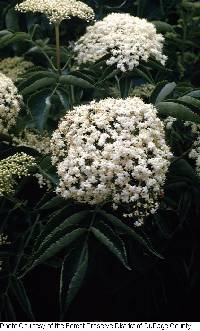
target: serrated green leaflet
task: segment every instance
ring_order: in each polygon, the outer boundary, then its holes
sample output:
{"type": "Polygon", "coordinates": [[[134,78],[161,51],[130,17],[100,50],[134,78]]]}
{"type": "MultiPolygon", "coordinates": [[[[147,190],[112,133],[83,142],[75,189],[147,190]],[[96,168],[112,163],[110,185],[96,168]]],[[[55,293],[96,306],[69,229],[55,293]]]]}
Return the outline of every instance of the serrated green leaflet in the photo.
{"type": "Polygon", "coordinates": [[[83,282],[87,271],[88,263],[88,245],[86,240],[84,240],[82,245],[76,246],[65,258],[63,262],[61,273],[60,282],[60,316],[61,316],[60,320],[63,320],[65,314],[67,310],[79,291],[81,286],[83,282]]]}
{"type": "Polygon", "coordinates": [[[186,94],[189,96],[197,98],[200,98],[200,90],[194,90],[188,93],[186,94]]]}
{"type": "Polygon", "coordinates": [[[19,304],[26,314],[31,321],[35,321],[35,318],[33,314],[31,305],[25,289],[23,284],[21,280],[16,278],[13,274],[10,280],[11,288],[11,289],[15,297],[19,303],[19,304]]]}
{"type": "Polygon", "coordinates": [[[157,109],[159,114],[165,116],[171,116],[176,118],[180,120],[187,121],[196,122],[194,123],[200,124],[200,116],[191,111],[189,108],[181,104],[179,104],[175,102],[159,102],[156,106],[157,109]]]}
{"type": "Polygon", "coordinates": [[[175,89],[176,85],[176,83],[174,82],[170,83],[167,83],[161,90],[157,96],[155,102],[155,104],[157,104],[162,101],[175,89]]]}
{"type": "Polygon", "coordinates": [[[60,83],[63,84],[72,85],[84,88],[94,88],[94,85],[93,85],[88,81],[82,78],[79,78],[75,76],[71,75],[62,75],[59,80],[60,83]]]}
{"type": "Polygon", "coordinates": [[[155,25],[157,32],[162,33],[171,32],[175,31],[174,30],[173,26],[165,22],[161,21],[153,21],[150,23],[153,23],[155,25]]]}
{"type": "Polygon", "coordinates": [[[45,249],[40,251],[36,252],[35,257],[35,259],[34,259],[30,269],[31,269],[40,264],[45,262],[48,259],[56,254],[64,248],[68,247],[71,244],[75,241],[82,235],[87,232],[87,230],[82,228],[80,228],[75,230],[63,236],[59,239],[52,243],[48,246],[45,247],[45,249]],[[41,255],[40,253],[41,251],[41,255]]]}
{"type": "Polygon", "coordinates": [[[160,258],[163,258],[160,254],[156,252],[146,240],[130,227],[128,226],[120,220],[115,216],[104,211],[100,210],[99,213],[107,219],[105,220],[107,220],[112,223],[113,226],[117,229],[121,230],[123,232],[121,233],[127,234],[127,235],[132,237],[133,239],[137,241],[143,246],[150,252],[154,255],[160,258]]]}
{"type": "Polygon", "coordinates": [[[41,233],[43,239],[42,242],[41,241],[40,237],[39,239],[40,244],[41,243],[36,253],[34,254],[34,258],[39,255],[56,240],[58,240],[59,236],[61,236],[66,229],[73,225],[77,225],[78,224],[90,214],[90,212],[88,211],[84,211],[73,214],[62,222],[52,230],[51,225],[51,223],[49,222],[44,230],[45,234],[45,238],[41,233]],[[48,233],[49,224],[50,226],[50,231],[52,232],[48,233]]]}
{"type": "Polygon", "coordinates": [[[65,204],[66,206],[66,201],[62,198],[58,196],[56,196],[54,197],[42,205],[39,209],[41,210],[58,208],[59,207],[64,207],[65,204]]]}
{"type": "Polygon", "coordinates": [[[133,72],[137,74],[135,75],[137,75],[142,78],[144,78],[144,80],[151,84],[154,84],[154,82],[151,76],[146,73],[142,70],[137,68],[134,68],[133,72]]]}
{"type": "Polygon", "coordinates": [[[118,236],[112,231],[107,228],[106,230],[105,228],[103,232],[101,228],[101,230],[96,227],[91,227],[90,230],[92,233],[101,244],[102,244],[116,256],[125,267],[129,270],[130,270],[130,268],[127,263],[126,254],[124,248],[124,246],[118,236]]]}
{"type": "Polygon", "coordinates": [[[162,81],[158,83],[155,87],[150,97],[150,103],[155,104],[157,98],[160,92],[167,83],[167,81],[162,81]]]}
{"type": "Polygon", "coordinates": [[[25,95],[30,94],[34,92],[36,92],[34,91],[48,86],[52,86],[55,85],[56,81],[56,79],[54,78],[44,77],[46,78],[42,78],[36,81],[29,86],[26,87],[21,91],[22,95],[27,96],[25,95]]]}
{"type": "Polygon", "coordinates": [[[183,96],[177,99],[187,106],[200,110],[200,101],[198,99],[188,95],[184,95],[186,96],[183,96]]]}

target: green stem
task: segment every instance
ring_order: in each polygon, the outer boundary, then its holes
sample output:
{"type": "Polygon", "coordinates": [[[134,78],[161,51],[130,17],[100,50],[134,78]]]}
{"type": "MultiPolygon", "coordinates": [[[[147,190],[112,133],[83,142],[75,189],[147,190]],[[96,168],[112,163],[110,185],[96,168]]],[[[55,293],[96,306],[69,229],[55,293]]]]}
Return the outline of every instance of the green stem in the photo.
{"type": "Polygon", "coordinates": [[[59,24],[55,24],[55,28],[56,44],[56,56],[57,70],[60,75],[61,73],[61,61],[60,46],[60,28],[59,30],[60,25],[59,24]]]}
{"type": "Polygon", "coordinates": [[[70,55],[67,61],[62,69],[62,71],[64,71],[70,63],[72,56],[70,55]]]}
{"type": "Polygon", "coordinates": [[[182,26],[183,31],[183,35],[182,40],[183,38],[183,44],[181,50],[182,51],[181,54],[182,64],[184,67],[184,56],[186,48],[185,43],[185,42],[187,39],[187,25],[188,27],[187,15],[183,12],[185,11],[181,10],[182,26]]]}
{"type": "Polygon", "coordinates": [[[41,52],[45,57],[49,63],[53,70],[57,70],[56,69],[53,63],[50,58],[46,53],[47,52],[43,51],[40,47],[41,52]]]}
{"type": "Polygon", "coordinates": [[[34,46],[37,47],[47,60],[49,64],[54,71],[58,71],[57,70],[50,58],[46,53],[35,41],[31,40],[28,41],[34,46]]]}
{"type": "Polygon", "coordinates": [[[137,16],[139,17],[143,17],[145,7],[147,3],[147,2],[146,0],[140,1],[142,0],[137,0],[137,16]]]}
{"type": "Polygon", "coordinates": [[[73,108],[73,106],[75,103],[74,87],[73,85],[72,85],[70,85],[70,89],[71,103],[71,108],[73,108]]]}
{"type": "Polygon", "coordinates": [[[165,14],[164,5],[163,0],[160,0],[160,6],[161,12],[164,17],[165,14]]]}
{"type": "Polygon", "coordinates": [[[192,148],[191,146],[190,148],[183,153],[179,156],[178,157],[174,157],[174,158],[171,163],[172,164],[181,159],[185,156],[191,152],[192,148]]]}

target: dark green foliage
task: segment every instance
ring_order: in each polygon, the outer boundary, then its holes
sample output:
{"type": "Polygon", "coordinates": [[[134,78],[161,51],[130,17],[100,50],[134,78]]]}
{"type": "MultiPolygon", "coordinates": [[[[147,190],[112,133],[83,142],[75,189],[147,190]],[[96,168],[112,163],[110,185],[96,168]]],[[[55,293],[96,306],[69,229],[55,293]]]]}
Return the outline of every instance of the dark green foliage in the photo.
{"type": "Polygon", "coordinates": [[[16,84],[24,102],[17,126],[13,130],[13,134],[19,133],[25,128],[38,129],[41,133],[46,129],[50,136],[60,120],[73,106],[108,97],[118,97],[125,98],[133,94],[133,88],[148,83],[154,86],[151,94],[145,97],[145,101],[154,104],[161,119],[165,120],[167,116],[175,117],[177,121],[170,130],[166,132],[166,139],[174,154],[167,176],[164,196],[161,200],[159,209],[156,214],[147,218],[143,227],[135,228],[132,221],[123,218],[120,212],[114,212],[109,205],[93,207],[65,200],[55,195],[55,189],[59,179],[49,155],[42,155],[33,148],[13,146],[12,136],[0,135],[0,158],[2,159],[19,151],[24,151],[36,158],[38,172],[52,184],[51,189],[40,188],[35,177],[31,176],[20,180],[14,194],[10,196],[0,197],[0,234],[7,234],[9,242],[0,246],[0,261],[4,262],[0,275],[0,319],[6,321],[75,320],[187,320],[199,317],[192,301],[194,297],[199,297],[200,258],[200,237],[199,214],[200,180],[195,171],[195,163],[188,157],[195,137],[183,124],[184,120],[200,124],[199,40],[200,32],[200,7],[197,1],[173,0],[152,1],[142,0],[133,1],[129,0],[90,0],[84,1],[94,8],[97,20],[112,12],[128,12],[133,15],[146,18],[154,23],[158,32],[163,33],[166,39],[165,52],[168,56],[166,68],[151,58],[147,63],[142,63],[131,72],[123,73],[117,69],[106,65],[106,57],[94,64],[77,68],[73,58],[71,48],[67,47],[68,41],[75,40],[85,32],[86,24],[75,19],[61,23],[61,75],[56,68],[56,55],[55,40],[53,28],[42,15],[20,14],[14,10],[14,5],[19,1],[0,1],[0,58],[23,56],[34,63],[34,67],[27,71],[16,84]]]}

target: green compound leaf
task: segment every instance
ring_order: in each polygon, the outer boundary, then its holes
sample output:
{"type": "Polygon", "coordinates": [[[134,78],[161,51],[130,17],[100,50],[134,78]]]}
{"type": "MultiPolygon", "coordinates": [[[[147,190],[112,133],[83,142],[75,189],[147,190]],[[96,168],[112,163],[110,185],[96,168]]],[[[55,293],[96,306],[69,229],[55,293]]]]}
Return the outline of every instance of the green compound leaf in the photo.
{"type": "Polygon", "coordinates": [[[19,32],[13,33],[9,31],[7,32],[9,33],[5,33],[2,37],[0,35],[0,49],[5,47],[13,43],[21,41],[28,41],[30,38],[28,34],[24,32],[19,32]]]}
{"type": "Polygon", "coordinates": [[[161,90],[157,96],[156,101],[155,99],[155,104],[157,104],[165,99],[166,99],[167,96],[171,94],[169,93],[172,93],[176,86],[176,83],[174,82],[170,83],[167,83],[161,90]]]}
{"type": "Polygon", "coordinates": [[[26,87],[31,85],[39,80],[43,78],[52,78],[56,80],[58,79],[58,75],[56,73],[45,70],[41,70],[41,68],[33,67],[27,72],[23,75],[23,80],[19,82],[18,87],[19,90],[22,94],[21,90],[22,92],[26,87]]]}
{"type": "Polygon", "coordinates": [[[43,90],[35,93],[29,98],[28,105],[30,112],[34,120],[36,127],[40,130],[44,129],[46,125],[46,124],[49,114],[52,105],[51,102],[51,95],[49,90],[43,90]]]}
{"type": "Polygon", "coordinates": [[[66,202],[63,198],[59,196],[56,196],[54,197],[48,201],[43,204],[39,209],[42,210],[46,210],[50,209],[59,208],[66,206],[66,202]]]}
{"type": "Polygon", "coordinates": [[[179,160],[175,160],[170,166],[170,174],[169,179],[171,183],[173,179],[174,176],[176,179],[176,181],[178,181],[178,177],[181,181],[185,180],[190,181],[197,184],[199,182],[198,177],[191,165],[184,159],[177,159],[179,160]]]}
{"type": "Polygon", "coordinates": [[[8,321],[17,321],[16,313],[13,306],[12,302],[9,295],[7,293],[5,296],[5,309],[4,307],[5,311],[6,319],[8,321]]]}
{"type": "Polygon", "coordinates": [[[60,280],[60,293],[59,297],[60,299],[60,320],[63,320],[64,316],[70,305],[73,301],[80,289],[84,281],[86,274],[88,266],[88,247],[87,240],[84,239],[83,244],[76,246],[65,258],[62,265],[60,280]]]}
{"type": "Polygon", "coordinates": [[[142,78],[146,81],[151,84],[154,84],[154,82],[151,76],[145,72],[144,71],[144,70],[136,68],[134,68],[133,71],[136,75],[142,78]]]}
{"type": "Polygon", "coordinates": [[[200,110],[200,101],[197,99],[189,95],[184,95],[186,96],[183,96],[177,99],[180,101],[185,105],[196,109],[200,110]]]}
{"type": "Polygon", "coordinates": [[[191,111],[189,108],[181,104],[174,102],[170,102],[159,102],[156,106],[159,115],[167,116],[171,116],[176,118],[180,120],[187,121],[196,122],[194,123],[200,124],[200,116],[191,111]]]}
{"type": "Polygon", "coordinates": [[[56,80],[55,78],[45,77],[36,81],[30,85],[24,88],[21,92],[23,96],[34,93],[36,90],[44,88],[50,86],[54,86],[56,84],[56,80]]]}
{"type": "MultiPolygon", "coordinates": [[[[125,247],[123,242],[119,237],[109,226],[105,225],[101,222],[101,224],[100,229],[96,227],[91,227],[90,230],[97,240],[113,253],[128,270],[131,270],[129,266],[128,267],[126,252],[125,247]]],[[[99,228],[99,223],[98,226],[99,228]]]]}
{"type": "Polygon", "coordinates": [[[43,249],[39,248],[38,252],[36,252],[34,261],[33,262],[31,266],[31,269],[38,265],[43,263],[50,258],[55,255],[64,248],[68,247],[70,245],[84,234],[88,231],[87,230],[82,228],[78,228],[69,233],[66,234],[54,242],[49,243],[49,245],[45,245],[45,248],[43,249]]]}
{"type": "Polygon", "coordinates": [[[14,8],[10,8],[6,14],[5,17],[5,21],[7,29],[11,30],[18,31],[20,30],[19,21],[19,17],[17,13],[14,8]]]}
{"type": "Polygon", "coordinates": [[[187,96],[190,96],[194,98],[200,98],[200,90],[194,90],[192,91],[188,93],[187,92],[187,96]]]}
{"type": "MultiPolygon", "coordinates": [[[[35,246],[35,247],[39,247],[37,249],[37,251],[34,255],[34,258],[35,257],[41,254],[56,241],[61,237],[63,236],[67,229],[74,225],[80,224],[80,222],[84,220],[91,213],[88,211],[81,211],[70,216],[63,221],[58,225],[57,224],[58,220],[60,223],[60,220],[57,216],[55,219],[55,223],[51,220],[48,222],[44,230],[41,234],[35,246]],[[51,227],[56,226],[53,228],[51,227]]],[[[68,206],[67,209],[69,208],[68,206]]],[[[61,215],[63,218],[62,214],[61,215]]]]}
{"type": "Polygon", "coordinates": [[[163,258],[159,253],[155,251],[153,247],[141,236],[135,231],[131,228],[125,224],[115,216],[111,214],[109,214],[101,210],[98,212],[107,220],[118,230],[127,235],[131,237],[135,240],[137,241],[143,246],[150,252],[154,255],[160,258],[163,258]]]}
{"type": "Polygon", "coordinates": [[[41,161],[39,162],[38,163],[38,168],[41,174],[46,178],[54,185],[58,185],[58,183],[59,179],[57,174],[56,171],[55,167],[54,167],[51,162],[51,158],[48,154],[47,156],[43,157],[41,161]]]}
{"type": "Polygon", "coordinates": [[[165,22],[161,21],[151,21],[151,24],[152,22],[155,26],[158,33],[160,33],[173,32],[174,30],[173,26],[165,22]]]}
{"type": "Polygon", "coordinates": [[[164,87],[167,83],[167,81],[160,81],[155,87],[151,94],[150,99],[150,103],[155,104],[157,98],[159,94],[164,87]]]}
{"type": "Polygon", "coordinates": [[[12,292],[17,300],[19,304],[23,310],[27,315],[27,316],[31,321],[35,321],[35,318],[33,314],[30,302],[23,284],[21,280],[16,278],[13,274],[10,279],[10,288],[12,292]]]}
{"type": "Polygon", "coordinates": [[[67,110],[69,109],[69,96],[67,92],[68,91],[66,91],[63,89],[58,89],[57,88],[56,93],[58,96],[60,100],[60,102],[64,109],[67,110]]]}
{"type": "Polygon", "coordinates": [[[77,86],[83,88],[95,88],[95,86],[93,85],[88,81],[82,78],[79,78],[75,76],[71,75],[62,75],[59,80],[60,83],[63,84],[72,85],[77,86]]]}

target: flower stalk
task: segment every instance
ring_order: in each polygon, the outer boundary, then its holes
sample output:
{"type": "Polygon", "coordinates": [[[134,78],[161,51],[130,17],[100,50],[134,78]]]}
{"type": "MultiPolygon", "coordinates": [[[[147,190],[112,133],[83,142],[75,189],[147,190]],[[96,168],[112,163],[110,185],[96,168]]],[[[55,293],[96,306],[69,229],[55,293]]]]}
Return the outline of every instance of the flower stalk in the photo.
{"type": "Polygon", "coordinates": [[[60,25],[61,24],[57,23],[55,25],[55,29],[56,45],[56,64],[58,73],[61,74],[61,59],[60,44],[60,25]]]}

